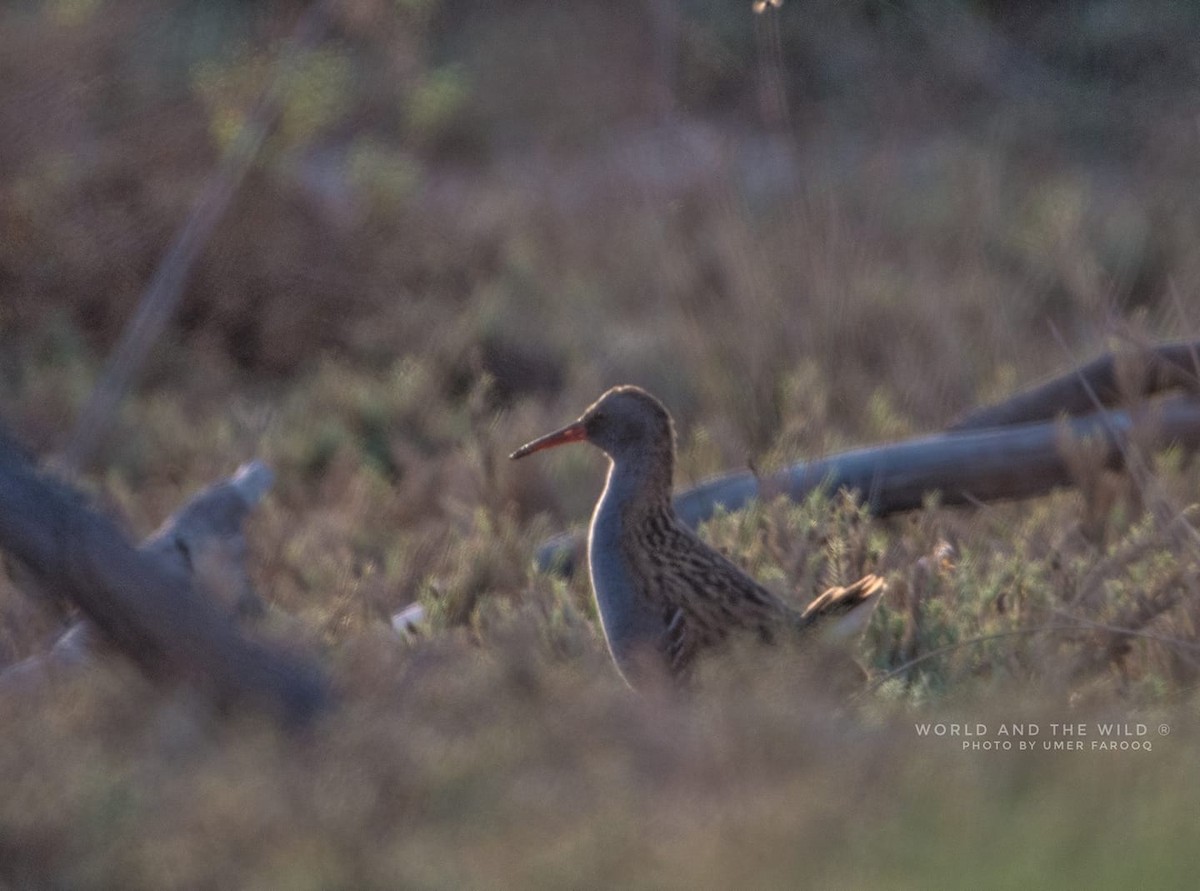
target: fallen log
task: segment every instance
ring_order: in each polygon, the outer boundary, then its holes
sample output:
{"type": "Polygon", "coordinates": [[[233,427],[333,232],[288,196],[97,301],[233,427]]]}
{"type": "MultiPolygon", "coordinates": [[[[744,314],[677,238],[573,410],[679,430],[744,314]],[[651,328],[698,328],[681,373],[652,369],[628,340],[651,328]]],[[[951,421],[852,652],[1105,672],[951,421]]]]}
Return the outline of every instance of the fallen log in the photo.
{"type": "Polygon", "coordinates": [[[1028,389],[1001,403],[972,410],[949,427],[949,431],[963,431],[1051,420],[1061,415],[1078,416],[1090,414],[1102,406],[1106,408],[1121,407],[1124,402],[1159,394],[1171,390],[1181,390],[1194,394],[1200,393],[1200,340],[1159,345],[1136,352],[1104,355],[1078,368],[1028,389]]]}
{"type": "Polygon", "coordinates": [[[329,698],[324,674],[308,660],[243,637],[229,614],[199,592],[186,565],[192,554],[179,551],[176,533],[190,529],[192,543],[214,538],[193,521],[207,516],[216,541],[231,519],[240,528],[240,515],[264,480],[262,473],[251,471],[185,506],[174,523],[139,550],[127,543],[112,521],[90,508],[76,491],[37,472],[24,455],[7,440],[0,437],[0,546],[30,572],[40,589],[73,602],[102,636],[156,681],[183,680],[210,694],[220,705],[247,704],[267,708],[289,723],[303,722],[318,712],[329,698]],[[197,505],[224,508],[214,513],[197,509],[197,505]]]}
{"type": "MultiPolygon", "coordinates": [[[[246,566],[247,545],[243,526],[250,511],[263,499],[273,480],[273,472],[262,462],[252,461],[240,467],[231,478],[214,483],[191,497],[138,546],[138,550],[157,559],[163,566],[189,577],[198,594],[217,604],[226,613],[249,618],[258,617],[266,610],[255,591],[246,566]]],[[[96,647],[98,634],[85,618],[73,622],[46,653],[35,654],[0,671],[0,684],[12,681],[27,683],[44,680],[55,668],[83,664],[96,647]]],[[[10,562],[10,574],[18,587],[37,599],[50,599],[54,596],[40,587],[34,575],[19,562],[10,562]]]]}
{"type": "Polygon", "coordinates": [[[212,484],[191,497],[139,546],[140,550],[170,563],[191,576],[200,593],[214,600],[228,612],[241,616],[257,616],[263,614],[264,606],[254,589],[246,568],[247,544],[244,533],[244,523],[250,512],[263,498],[273,482],[273,472],[262,462],[252,461],[241,466],[231,478],[212,484]]]}
{"type": "MultiPolygon", "coordinates": [[[[707,520],[719,509],[738,511],[763,490],[799,501],[818,489],[856,491],[873,514],[879,516],[916,509],[933,493],[948,505],[1018,499],[1041,495],[1074,482],[1064,446],[1068,440],[1093,439],[1106,466],[1119,469],[1134,422],[1129,413],[1105,411],[1077,418],[996,428],[941,433],[892,444],[863,448],[792,466],[761,481],[749,471],[717,477],[677,495],[674,503],[680,518],[693,527],[707,520]]],[[[1177,444],[1191,450],[1200,448],[1200,400],[1179,397],[1146,407],[1151,417],[1138,419],[1139,423],[1149,423],[1150,441],[1159,446],[1177,444]]],[[[570,531],[551,538],[537,550],[536,563],[540,570],[572,574],[582,548],[582,534],[570,531]]]]}

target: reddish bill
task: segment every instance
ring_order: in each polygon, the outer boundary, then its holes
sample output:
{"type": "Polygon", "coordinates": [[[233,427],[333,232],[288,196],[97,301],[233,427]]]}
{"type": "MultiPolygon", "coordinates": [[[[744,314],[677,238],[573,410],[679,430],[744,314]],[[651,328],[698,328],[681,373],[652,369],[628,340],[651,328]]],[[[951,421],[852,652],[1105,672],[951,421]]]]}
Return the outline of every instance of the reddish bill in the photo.
{"type": "Polygon", "coordinates": [[[580,420],[553,432],[536,439],[519,448],[511,454],[509,458],[516,459],[521,458],[538,451],[557,446],[586,440],[586,428],[580,420]]]}

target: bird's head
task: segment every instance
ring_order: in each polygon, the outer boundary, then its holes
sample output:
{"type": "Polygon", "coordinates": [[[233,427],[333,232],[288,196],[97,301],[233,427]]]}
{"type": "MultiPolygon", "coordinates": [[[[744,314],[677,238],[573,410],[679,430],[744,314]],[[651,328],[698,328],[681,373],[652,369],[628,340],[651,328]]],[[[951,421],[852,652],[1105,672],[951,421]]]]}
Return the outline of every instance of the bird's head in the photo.
{"type": "Polygon", "coordinates": [[[641,388],[627,385],[609,389],[574,422],[532,441],[513,452],[510,457],[516,459],[547,448],[575,442],[589,442],[601,449],[615,461],[641,458],[648,459],[665,454],[668,468],[674,451],[674,430],[670,415],[659,400],[641,388]]]}

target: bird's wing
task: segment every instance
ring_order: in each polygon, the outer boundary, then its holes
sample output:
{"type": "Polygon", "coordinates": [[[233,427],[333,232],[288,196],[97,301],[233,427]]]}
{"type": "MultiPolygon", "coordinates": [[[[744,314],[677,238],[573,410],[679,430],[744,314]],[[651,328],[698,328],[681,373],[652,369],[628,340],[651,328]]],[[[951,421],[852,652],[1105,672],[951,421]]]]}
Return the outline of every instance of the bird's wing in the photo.
{"type": "Polygon", "coordinates": [[[695,634],[691,633],[687,613],[680,607],[675,607],[669,611],[666,617],[666,626],[663,637],[663,651],[666,657],[668,669],[673,676],[678,677],[685,675],[698,649],[698,641],[695,634]]]}

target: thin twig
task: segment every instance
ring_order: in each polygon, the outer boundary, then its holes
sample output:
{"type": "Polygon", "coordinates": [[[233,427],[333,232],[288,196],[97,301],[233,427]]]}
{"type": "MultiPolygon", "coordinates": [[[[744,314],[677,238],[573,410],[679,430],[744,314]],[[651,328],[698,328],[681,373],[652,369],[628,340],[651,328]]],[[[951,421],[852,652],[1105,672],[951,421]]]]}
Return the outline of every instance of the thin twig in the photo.
{"type": "Polygon", "coordinates": [[[1176,638],[1169,637],[1139,630],[1106,625],[1088,620],[1079,620],[1072,624],[1043,625],[1039,627],[1018,629],[981,636],[955,642],[923,654],[908,661],[871,682],[857,697],[865,696],[895,677],[926,661],[966,647],[1010,637],[1035,635],[1045,633],[1103,630],[1113,634],[1141,638],[1200,652],[1200,644],[1176,638]]]}
{"type": "Polygon", "coordinates": [[[972,638],[955,642],[915,657],[871,682],[857,697],[862,697],[872,692],[893,678],[905,673],[912,668],[926,661],[959,649],[999,639],[1020,636],[1028,636],[1057,631],[1080,630],[1076,625],[1051,625],[1034,628],[1016,629],[972,638]]]}
{"type": "Polygon", "coordinates": [[[289,76],[301,54],[320,40],[327,28],[326,2],[316,0],[301,18],[277,59],[275,71],[252,113],[245,119],[218,167],[204,187],[141,298],[135,314],[126,325],[102,375],[77,420],[65,450],[55,465],[68,474],[79,472],[87,466],[112,425],[114,414],[178,305],[190,272],[226,213],[280,115],[286,90],[293,79],[289,76]]]}
{"type": "Polygon", "coordinates": [[[1187,650],[1200,651],[1200,643],[1141,630],[1118,626],[1081,617],[1072,616],[1066,612],[1055,610],[1056,614],[1067,618],[1091,629],[1122,636],[1134,636],[1187,650]]]}

